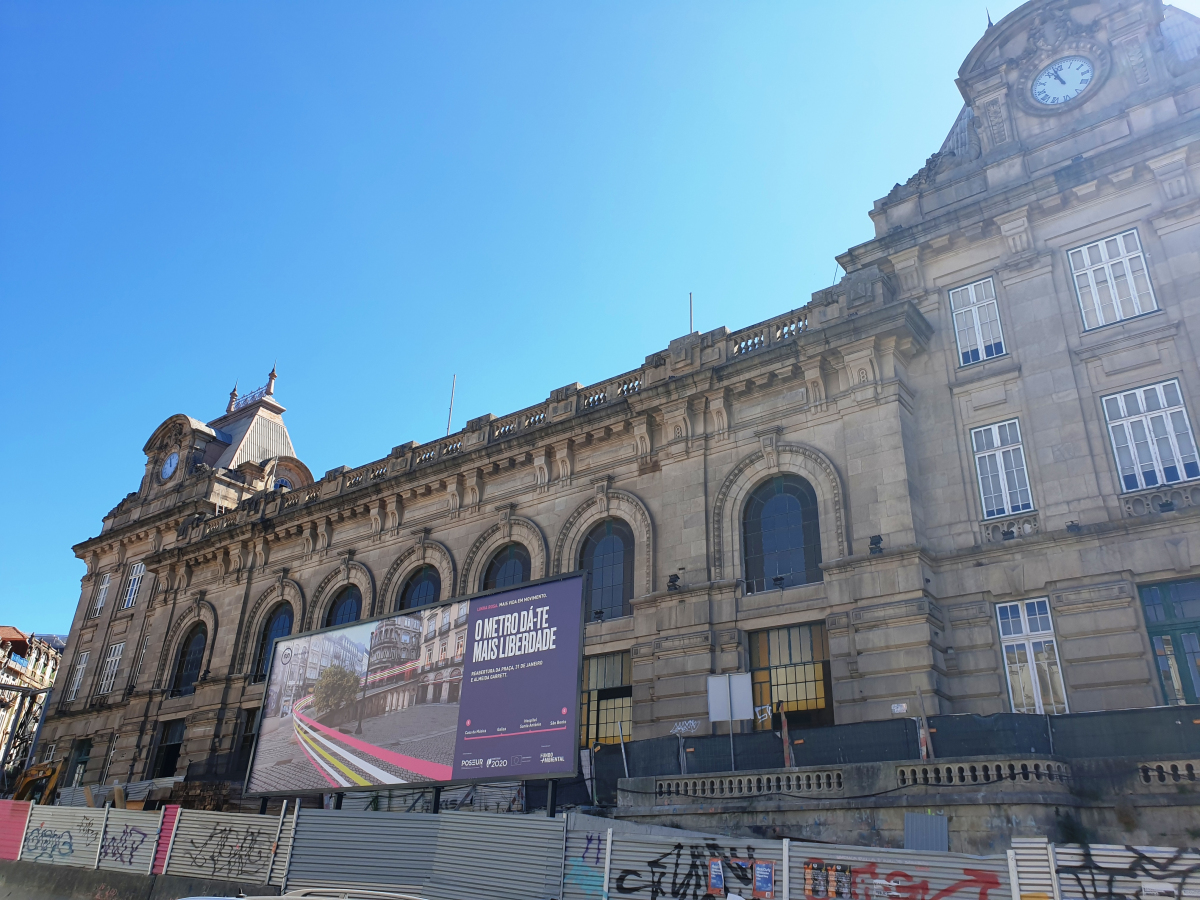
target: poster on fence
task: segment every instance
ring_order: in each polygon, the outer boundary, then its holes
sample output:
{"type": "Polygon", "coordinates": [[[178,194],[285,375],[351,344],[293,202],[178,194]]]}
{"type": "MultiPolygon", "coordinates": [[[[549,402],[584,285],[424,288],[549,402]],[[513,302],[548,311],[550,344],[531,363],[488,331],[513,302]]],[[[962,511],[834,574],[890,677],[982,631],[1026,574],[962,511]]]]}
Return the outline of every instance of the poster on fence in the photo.
{"type": "Polygon", "coordinates": [[[359,621],[275,640],[271,654],[259,731],[247,779],[246,793],[256,795],[365,790],[396,786],[575,777],[577,765],[579,694],[581,680],[583,576],[577,574],[531,583],[469,599],[412,608],[379,619],[359,621]]]}

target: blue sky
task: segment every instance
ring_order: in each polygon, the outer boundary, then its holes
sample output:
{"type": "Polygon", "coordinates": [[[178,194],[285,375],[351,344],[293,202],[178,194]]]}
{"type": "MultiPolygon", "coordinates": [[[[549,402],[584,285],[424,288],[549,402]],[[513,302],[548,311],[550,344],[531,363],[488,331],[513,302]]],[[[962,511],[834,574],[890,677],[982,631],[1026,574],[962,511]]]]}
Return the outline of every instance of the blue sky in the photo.
{"type": "MultiPolygon", "coordinates": [[[[444,433],[451,376],[459,375],[454,422],[534,404],[565,383],[589,384],[628,370],[687,330],[687,296],[694,292],[696,329],[738,328],[800,306],[839,275],[833,255],[873,236],[867,209],[938,149],[961,104],[953,77],[986,24],[984,5],[955,0],[888,2],[414,2],[288,3],[7,3],[0,7],[0,369],[9,424],[0,445],[4,514],[0,519],[0,623],[43,632],[68,629],[84,569],[69,546],[98,533],[103,515],[140,482],[144,442],[162,420],[179,411],[207,421],[221,414],[231,386],[257,387],[278,358],[278,393],[297,452],[315,473],[378,459],[402,441],[428,441],[444,433]]],[[[990,6],[996,20],[1018,4],[1008,0],[990,6]]]]}

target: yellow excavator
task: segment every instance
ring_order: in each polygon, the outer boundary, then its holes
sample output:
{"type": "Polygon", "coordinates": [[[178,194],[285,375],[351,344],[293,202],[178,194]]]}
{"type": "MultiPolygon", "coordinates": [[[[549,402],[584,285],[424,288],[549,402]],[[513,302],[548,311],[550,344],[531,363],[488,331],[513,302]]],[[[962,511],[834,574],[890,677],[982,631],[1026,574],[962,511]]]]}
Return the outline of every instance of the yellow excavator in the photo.
{"type": "Polygon", "coordinates": [[[49,805],[53,804],[64,761],[35,764],[29,767],[24,771],[17,781],[14,794],[12,799],[20,801],[30,801],[38,805],[49,805]]]}

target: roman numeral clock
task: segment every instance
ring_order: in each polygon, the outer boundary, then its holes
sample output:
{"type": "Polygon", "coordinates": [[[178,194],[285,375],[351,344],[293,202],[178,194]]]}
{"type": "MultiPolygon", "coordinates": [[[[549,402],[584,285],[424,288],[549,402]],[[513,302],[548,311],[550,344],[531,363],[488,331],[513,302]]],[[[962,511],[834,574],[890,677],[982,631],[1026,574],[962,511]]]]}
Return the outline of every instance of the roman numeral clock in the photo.
{"type": "Polygon", "coordinates": [[[1056,42],[1057,46],[1043,48],[1025,56],[1017,86],[1017,97],[1021,107],[1027,112],[1037,115],[1054,114],[1079,107],[1096,94],[1109,73],[1109,54],[1102,46],[1084,37],[1056,42]]]}

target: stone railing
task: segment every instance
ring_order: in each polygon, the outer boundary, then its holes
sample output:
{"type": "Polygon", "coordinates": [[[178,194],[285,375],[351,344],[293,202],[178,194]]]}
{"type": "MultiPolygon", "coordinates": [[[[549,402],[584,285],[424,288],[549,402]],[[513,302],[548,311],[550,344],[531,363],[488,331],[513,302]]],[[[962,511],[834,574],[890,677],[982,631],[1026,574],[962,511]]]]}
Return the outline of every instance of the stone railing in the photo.
{"type": "Polygon", "coordinates": [[[1200,760],[1171,761],[1142,763],[1138,768],[1139,780],[1142,785],[1154,787],[1159,786],[1169,787],[1172,791],[1179,789],[1175,786],[1187,783],[1196,784],[1200,777],[1200,760]]]}
{"type": "Polygon", "coordinates": [[[902,764],[896,768],[896,782],[899,787],[933,785],[973,785],[1003,782],[1054,782],[1065,784],[1069,782],[1071,774],[1069,765],[1054,760],[1025,760],[942,763],[936,760],[902,764]]]}
{"type": "Polygon", "coordinates": [[[656,778],[654,792],[656,805],[676,805],[684,803],[748,797],[767,794],[791,796],[840,796],[844,790],[842,770],[822,767],[812,769],[756,771],[656,778]]]}
{"type": "Polygon", "coordinates": [[[1035,510],[1009,517],[1000,517],[988,520],[981,525],[982,536],[984,543],[999,543],[1006,540],[1029,537],[1038,533],[1040,529],[1039,515],[1035,510]]]}
{"type": "Polygon", "coordinates": [[[1171,486],[1165,486],[1126,494],[1121,496],[1123,513],[1128,517],[1137,517],[1180,510],[1192,507],[1200,506],[1200,484],[1178,484],[1171,486]]]}
{"type": "Polygon", "coordinates": [[[234,527],[237,523],[237,511],[236,509],[209,520],[204,523],[203,535],[207,537],[212,534],[234,527]]]}
{"type": "Polygon", "coordinates": [[[491,424],[488,438],[488,442],[502,441],[516,436],[528,430],[546,424],[547,420],[547,404],[543,403],[537,406],[522,410],[505,418],[496,420],[491,424]]]}
{"type": "Polygon", "coordinates": [[[727,359],[733,359],[763,350],[796,337],[808,329],[809,315],[808,306],[731,334],[727,338],[727,359]]]}

